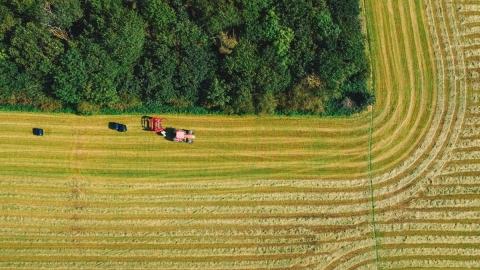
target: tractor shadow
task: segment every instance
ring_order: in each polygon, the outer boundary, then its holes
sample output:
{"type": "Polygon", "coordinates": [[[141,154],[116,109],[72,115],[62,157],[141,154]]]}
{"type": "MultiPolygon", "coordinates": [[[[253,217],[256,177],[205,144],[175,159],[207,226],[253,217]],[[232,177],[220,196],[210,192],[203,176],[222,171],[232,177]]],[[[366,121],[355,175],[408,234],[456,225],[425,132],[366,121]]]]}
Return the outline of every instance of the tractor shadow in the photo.
{"type": "Polygon", "coordinates": [[[142,116],[141,119],[141,125],[144,131],[151,131],[150,126],[150,122],[152,118],[151,116],[142,116]]]}
{"type": "MultiPolygon", "coordinates": [[[[164,138],[169,141],[174,141],[175,135],[176,137],[175,130],[175,129],[171,127],[167,127],[166,129],[165,127],[165,134],[164,138]]],[[[158,132],[157,135],[162,136],[164,135],[160,132],[158,132]]]]}

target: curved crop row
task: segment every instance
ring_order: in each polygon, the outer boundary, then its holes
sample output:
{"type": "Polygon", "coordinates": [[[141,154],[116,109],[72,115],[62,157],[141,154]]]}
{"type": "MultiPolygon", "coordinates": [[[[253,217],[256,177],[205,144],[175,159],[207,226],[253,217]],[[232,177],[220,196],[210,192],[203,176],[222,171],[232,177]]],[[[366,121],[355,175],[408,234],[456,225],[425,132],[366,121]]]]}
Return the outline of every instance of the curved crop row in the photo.
{"type": "MultiPolygon", "coordinates": [[[[338,268],[359,267],[372,268],[374,264],[381,269],[400,268],[413,269],[421,267],[457,267],[474,268],[479,266],[476,256],[479,252],[480,242],[477,225],[480,214],[478,185],[471,181],[471,177],[477,176],[480,170],[480,161],[476,157],[474,145],[477,130],[474,113],[476,104],[475,95],[475,68],[470,59],[477,55],[476,37],[470,33],[477,24],[471,22],[480,19],[480,4],[472,4],[467,1],[424,1],[427,16],[433,38],[439,72],[440,86],[444,85],[449,92],[446,100],[449,104],[443,118],[443,128],[439,136],[428,137],[438,142],[444,136],[443,145],[433,157],[433,161],[422,174],[417,169],[404,178],[399,179],[397,186],[411,178],[408,188],[397,196],[374,203],[381,210],[376,213],[378,257],[375,262],[366,257],[362,264],[354,260],[347,260],[338,268]],[[468,139],[462,139],[467,135],[468,139]]],[[[374,198],[383,197],[393,185],[374,190],[380,194],[374,198]]],[[[426,160],[435,152],[433,150],[426,160]]]]}

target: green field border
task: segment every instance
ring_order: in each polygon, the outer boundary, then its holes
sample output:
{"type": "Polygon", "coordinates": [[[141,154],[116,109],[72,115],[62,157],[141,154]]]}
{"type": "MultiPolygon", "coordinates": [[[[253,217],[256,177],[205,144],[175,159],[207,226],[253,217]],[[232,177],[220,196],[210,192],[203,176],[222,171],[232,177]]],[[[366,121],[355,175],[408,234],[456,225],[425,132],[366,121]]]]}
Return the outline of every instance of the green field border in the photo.
{"type": "MultiPolygon", "coordinates": [[[[374,194],[373,179],[372,156],[372,148],[373,126],[373,119],[375,106],[375,102],[369,106],[371,106],[370,117],[369,137],[368,150],[368,171],[369,185],[371,208],[372,225],[373,231],[373,235],[375,243],[375,266],[377,270],[379,269],[378,265],[379,261],[378,248],[378,240],[376,227],[375,216],[375,209],[374,194]]],[[[371,93],[375,93],[375,90],[373,86],[373,82],[375,78],[375,75],[373,71],[373,67],[371,59],[372,55],[370,43],[370,37],[368,29],[368,25],[366,11],[366,0],[362,0],[363,8],[361,7],[364,24],[364,29],[366,37],[366,43],[365,41],[367,59],[370,66],[370,76],[367,82],[367,86],[371,93]]]]}

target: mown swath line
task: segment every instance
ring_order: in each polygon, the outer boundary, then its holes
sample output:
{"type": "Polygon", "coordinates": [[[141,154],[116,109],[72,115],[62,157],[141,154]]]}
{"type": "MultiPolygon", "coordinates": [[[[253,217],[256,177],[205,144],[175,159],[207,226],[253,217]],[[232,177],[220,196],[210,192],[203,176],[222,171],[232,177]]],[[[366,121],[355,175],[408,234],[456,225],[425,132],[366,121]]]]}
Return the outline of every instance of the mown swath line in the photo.
{"type": "Polygon", "coordinates": [[[366,253],[368,251],[370,251],[375,248],[373,247],[363,247],[365,248],[360,248],[348,253],[343,255],[341,258],[336,260],[328,265],[323,269],[328,270],[334,269],[342,263],[348,260],[357,256],[358,255],[366,253]]]}
{"type": "Polygon", "coordinates": [[[171,237],[159,237],[151,236],[145,237],[135,236],[135,242],[131,242],[130,238],[124,237],[90,236],[75,236],[75,243],[72,243],[71,236],[56,236],[54,241],[51,236],[32,235],[4,236],[0,238],[1,243],[10,243],[1,249],[15,249],[19,248],[28,249],[37,249],[41,247],[62,248],[63,246],[70,248],[78,243],[93,248],[104,248],[108,247],[123,248],[143,249],[149,247],[161,249],[177,248],[180,249],[190,249],[196,246],[203,248],[211,247],[226,248],[239,246],[243,247],[260,246],[258,247],[281,246],[322,245],[343,242],[362,241],[372,236],[370,234],[360,235],[362,236],[340,239],[323,240],[317,239],[311,235],[280,235],[252,235],[248,236],[242,235],[237,235],[233,237],[230,235],[216,235],[209,238],[200,238],[200,236],[178,236],[173,244],[171,237]],[[38,242],[39,238],[44,241],[38,242]]]}
{"type": "MultiPolygon", "coordinates": [[[[237,225],[218,223],[199,223],[190,225],[188,220],[184,220],[184,223],[180,225],[145,225],[140,227],[134,224],[130,224],[126,225],[121,223],[117,226],[113,226],[109,224],[105,225],[83,225],[78,228],[69,227],[71,219],[66,220],[52,219],[41,219],[35,220],[35,223],[29,223],[25,222],[20,229],[18,223],[20,219],[13,222],[9,223],[3,222],[2,226],[15,232],[27,229],[36,233],[44,231],[52,232],[74,236],[76,230],[81,228],[82,234],[87,232],[94,233],[117,233],[121,234],[127,232],[134,234],[139,233],[164,233],[182,231],[196,230],[200,231],[213,229],[218,232],[224,231],[228,233],[250,233],[253,231],[274,231],[278,232],[285,231],[295,231],[299,229],[307,230],[313,233],[340,233],[347,230],[356,230],[363,226],[368,226],[370,222],[361,222],[350,225],[305,225],[298,221],[298,223],[287,225],[262,224],[250,225],[237,225]],[[58,223],[60,225],[47,225],[50,223],[58,223]],[[38,225],[39,221],[44,225],[38,225]]],[[[235,238],[235,235],[230,236],[235,238]]],[[[137,223],[142,220],[138,220],[137,223]]]]}
{"type": "Polygon", "coordinates": [[[480,223],[480,219],[471,218],[457,219],[459,218],[446,219],[448,218],[442,219],[420,219],[422,220],[416,219],[403,218],[401,219],[396,219],[381,221],[383,220],[378,220],[377,223],[378,224],[390,225],[400,223],[411,223],[415,224],[415,223],[436,224],[457,224],[455,223],[462,224],[478,224],[480,223]]]}
{"type": "Polygon", "coordinates": [[[476,231],[459,231],[437,230],[423,230],[407,231],[403,230],[405,231],[383,231],[379,233],[379,237],[387,237],[408,236],[461,236],[480,236],[480,232],[476,231]]]}
{"type": "MultiPolygon", "coordinates": [[[[212,221],[225,220],[235,220],[240,219],[244,220],[251,219],[255,220],[260,219],[264,220],[269,219],[310,219],[315,218],[319,219],[328,218],[352,217],[364,216],[370,212],[366,210],[361,210],[359,211],[333,213],[326,213],[324,212],[316,213],[241,213],[223,214],[215,213],[195,214],[191,213],[179,214],[162,214],[158,213],[154,214],[125,214],[121,215],[115,214],[93,214],[79,213],[74,216],[78,219],[96,221],[106,221],[145,220],[175,220],[180,219],[212,221]]],[[[71,213],[38,213],[34,217],[44,219],[63,219],[67,220],[72,218],[71,213]]],[[[14,210],[2,213],[4,218],[17,217],[30,217],[34,212],[31,213],[27,211],[12,211],[14,210]]],[[[77,206],[74,201],[71,207],[81,207],[88,208],[90,203],[86,202],[82,207],[82,203],[77,206]]]]}
{"type": "MultiPolygon", "coordinates": [[[[458,267],[460,268],[455,267],[451,267],[435,266],[416,266],[412,267],[406,267],[396,268],[394,269],[409,270],[419,270],[423,269],[434,270],[459,270],[466,269],[463,267],[458,267]]],[[[431,261],[431,258],[430,260],[427,261],[431,261]]],[[[426,258],[425,260],[427,260],[426,258]]]]}
{"type": "Polygon", "coordinates": [[[291,259],[306,258],[316,254],[312,252],[307,252],[305,253],[292,254],[256,255],[224,255],[216,256],[212,255],[184,256],[173,257],[163,256],[122,256],[118,257],[114,256],[80,256],[76,255],[54,256],[44,255],[46,256],[15,256],[10,258],[0,257],[0,262],[51,262],[60,261],[83,262],[163,262],[212,262],[235,261],[255,261],[274,260],[291,259]]]}
{"type": "MultiPolygon", "coordinates": [[[[432,259],[431,255],[400,255],[398,256],[390,256],[383,258],[382,257],[382,261],[388,261],[393,262],[403,260],[409,261],[410,260],[430,260],[432,259]]],[[[443,260],[454,261],[476,261],[478,258],[478,256],[453,255],[435,255],[435,260],[439,260],[439,261],[443,260]]]]}
{"type": "MultiPolygon", "coordinates": [[[[43,249],[56,250],[65,250],[66,253],[73,251],[79,248],[79,244],[83,249],[98,250],[152,250],[184,250],[191,251],[197,249],[226,249],[247,248],[270,248],[272,249],[284,247],[288,247],[292,248],[297,247],[302,247],[306,249],[314,245],[318,245],[318,241],[308,241],[295,243],[287,242],[280,242],[276,243],[266,242],[240,242],[218,243],[219,242],[211,243],[204,242],[202,243],[167,243],[163,244],[155,243],[136,243],[136,242],[104,243],[80,241],[74,243],[40,243],[32,242],[26,243],[22,242],[18,243],[9,241],[8,246],[0,248],[1,251],[15,250],[19,255],[22,253],[27,253],[31,250],[39,250],[43,249]]],[[[328,252],[316,252],[316,254],[328,254],[328,252]]]]}
{"type": "MultiPolygon", "coordinates": [[[[362,199],[350,200],[281,200],[249,201],[224,201],[220,202],[216,201],[197,201],[193,202],[185,201],[151,202],[110,203],[88,201],[89,208],[108,209],[108,208],[119,209],[133,207],[137,208],[146,207],[192,207],[213,206],[224,207],[228,206],[243,207],[256,206],[254,207],[265,206],[331,206],[350,205],[365,204],[371,201],[367,198],[362,199]]],[[[9,203],[17,207],[35,206],[42,205],[42,207],[67,207],[71,206],[72,202],[67,200],[52,201],[40,200],[29,200],[26,202],[18,201],[18,197],[14,199],[3,199],[2,202],[7,209],[9,203]]],[[[83,188],[81,192],[85,192],[83,188]]]]}

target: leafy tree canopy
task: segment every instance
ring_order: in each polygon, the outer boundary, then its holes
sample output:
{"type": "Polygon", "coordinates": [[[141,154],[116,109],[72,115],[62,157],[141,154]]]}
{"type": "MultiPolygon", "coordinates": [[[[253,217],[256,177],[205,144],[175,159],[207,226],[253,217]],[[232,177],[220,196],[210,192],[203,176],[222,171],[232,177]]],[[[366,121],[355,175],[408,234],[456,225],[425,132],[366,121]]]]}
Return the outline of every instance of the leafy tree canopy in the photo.
{"type": "Polygon", "coordinates": [[[182,108],[202,107],[206,109],[239,114],[271,114],[277,111],[288,113],[298,112],[318,114],[348,114],[357,112],[374,102],[374,98],[367,88],[365,81],[370,71],[365,52],[365,38],[361,32],[359,0],[108,0],[0,0],[0,104],[21,104],[44,108],[71,107],[83,113],[90,113],[103,108],[122,109],[139,105],[182,108]]]}

